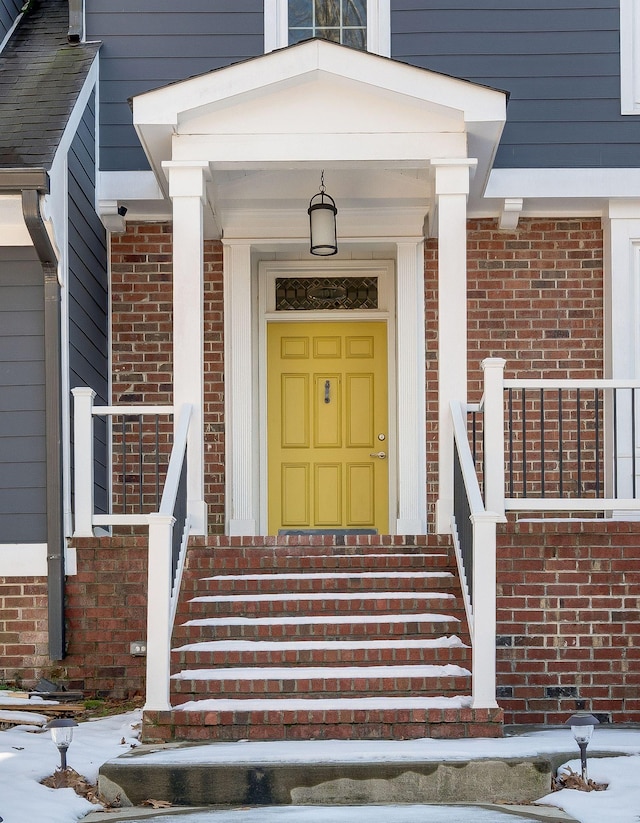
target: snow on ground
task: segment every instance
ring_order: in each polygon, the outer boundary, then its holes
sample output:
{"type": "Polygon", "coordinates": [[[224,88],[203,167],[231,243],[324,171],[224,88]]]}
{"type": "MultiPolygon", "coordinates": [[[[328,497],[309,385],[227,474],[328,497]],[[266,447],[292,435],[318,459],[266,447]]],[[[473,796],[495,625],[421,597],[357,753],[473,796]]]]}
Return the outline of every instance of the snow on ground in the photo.
{"type": "MultiPolygon", "coordinates": [[[[40,785],[39,781],[53,773],[60,763],[60,754],[51,739],[50,732],[30,726],[18,726],[0,732],[0,815],[6,823],[70,823],[81,819],[90,812],[99,808],[79,796],[71,789],[51,789],[40,785]]],[[[129,750],[137,741],[132,724],[140,722],[140,712],[101,719],[80,724],[74,731],[74,737],[68,752],[68,765],[92,782],[96,781],[99,768],[102,763],[129,750]]]]}
{"type": "MultiPolygon", "coordinates": [[[[477,758],[508,758],[577,751],[569,729],[549,729],[496,740],[484,739],[441,741],[430,739],[403,741],[314,741],[283,743],[226,743],[156,752],[145,756],[167,762],[249,762],[255,765],[274,761],[305,762],[321,759],[331,762],[385,760],[465,760],[477,758]]],[[[73,823],[98,808],[68,789],[54,790],[41,786],[39,781],[52,773],[59,764],[59,755],[48,732],[24,725],[0,732],[0,816],[8,823],[73,823]]],[[[589,756],[589,778],[609,785],[608,791],[585,793],[566,789],[541,798],[539,802],[563,809],[582,823],[637,823],[640,815],[640,730],[599,727],[594,733],[589,752],[613,752],[622,756],[606,757],[589,756]]],[[[136,743],[134,726],[140,721],[140,712],[82,723],[76,730],[68,755],[68,764],[91,781],[95,782],[100,764],[127,751],[136,743]]],[[[397,813],[372,807],[366,810],[367,823],[430,823],[435,820],[430,806],[397,807],[397,813]]],[[[363,818],[363,809],[342,809],[338,819],[335,810],[309,808],[304,813],[304,823],[359,823],[363,818]]],[[[242,819],[242,823],[293,822],[295,808],[274,810],[261,809],[242,819]]],[[[445,819],[440,810],[438,819],[451,823],[469,819],[469,811],[447,810],[445,819]]],[[[175,819],[185,823],[204,823],[215,819],[201,813],[175,819]]],[[[472,819],[478,823],[492,823],[496,818],[477,809],[472,819]]],[[[240,822],[236,813],[214,817],[220,823],[240,822]]],[[[575,771],[580,771],[577,758],[567,764],[575,771]]]]}

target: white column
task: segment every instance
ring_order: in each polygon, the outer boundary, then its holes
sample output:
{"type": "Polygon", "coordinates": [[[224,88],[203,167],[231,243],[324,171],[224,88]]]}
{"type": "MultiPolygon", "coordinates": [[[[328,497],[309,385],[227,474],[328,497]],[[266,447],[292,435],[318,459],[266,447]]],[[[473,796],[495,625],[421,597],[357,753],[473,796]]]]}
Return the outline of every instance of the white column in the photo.
{"type": "Polygon", "coordinates": [[[169,192],[173,206],[173,345],[174,429],[178,422],[180,410],[184,403],[190,403],[193,408],[187,448],[188,473],[187,482],[187,502],[193,534],[207,534],[207,510],[204,498],[204,439],[203,416],[204,390],[203,362],[204,340],[203,253],[203,207],[206,197],[207,162],[191,163],[168,162],[163,165],[169,178],[169,192]]]}
{"type": "Polygon", "coordinates": [[[172,533],[175,521],[171,515],[155,514],[149,515],[147,630],[146,685],[145,709],[163,711],[170,709],[170,675],[171,617],[172,553],[172,533]]]}
{"type": "Polygon", "coordinates": [[[506,360],[502,358],[487,358],[482,361],[484,376],[484,434],[485,462],[484,474],[485,496],[485,509],[497,515],[501,521],[505,521],[505,461],[504,390],[503,383],[506,360]]]}
{"type": "Polygon", "coordinates": [[[426,453],[425,344],[424,281],[424,247],[421,239],[397,244],[396,304],[397,308],[397,406],[398,458],[397,464],[398,512],[396,524],[396,534],[426,534],[426,453]]]}
{"type": "Polygon", "coordinates": [[[72,389],[74,403],[74,537],[93,537],[94,491],[94,445],[92,408],[96,392],[90,388],[80,387],[72,389]]]}
{"type": "Polygon", "coordinates": [[[477,161],[465,159],[431,161],[435,171],[435,188],[437,211],[438,249],[438,358],[439,432],[438,445],[439,463],[438,496],[436,511],[436,530],[440,533],[450,533],[453,508],[453,426],[450,413],[451,401],[467,402],[467,254],[466,247],[467,198],[469,190],[469,169],[477,161]]]}
{"type": "Polygon", "coordinates": [[[251,271],[251,245],[234,243],[224,245],[224,303],[225,341],[226,459],[227,475],[226,504],[227,530],[230,535],[256,535],[258,521],[258,481],[259,473],[258,450],[253,423],[255,408],[254,385],[253,314],[251,271]]]}

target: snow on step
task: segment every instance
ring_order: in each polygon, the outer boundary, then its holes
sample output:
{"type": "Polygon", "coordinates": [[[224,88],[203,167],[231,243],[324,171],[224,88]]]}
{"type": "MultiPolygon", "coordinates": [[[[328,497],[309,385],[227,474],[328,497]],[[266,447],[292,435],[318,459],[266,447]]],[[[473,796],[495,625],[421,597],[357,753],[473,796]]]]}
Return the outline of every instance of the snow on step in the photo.
{"type": "Polygon", "coordinates": [[[211,603],[228,602],[246,602],[295,601],[362,600],[377,600],[384,599],[388,594],[388,599],[400,600],[405,599],[430,599],[434,600],[441,599],[455,600],[455,595],[437,592],[404,592],[376,590],[375,592],[334,592],[330,591],[317,593],[296,592],[286,593],[266,594],[210,595],[200,596],[190,599],[189,602],[211,603]]]}
{"type": "Polygon", "coordinates": [[[321,698],[259,698],[237,699],[209,699],[189,701],[174,708],[179,711],[243,712],[254,711],[304,711],[315,712],[345,710],[389,710],[467,708],[471,706],[471,695],[448,697],[397,698],[385,697],[321,698]]]}
{"type": "Polygon", "coordinates": [[[449,579],[453,577],[451,572],[394,571],[365,572],[355,570],[351,572],[307,573],[296,574],[288,573],[241,574],[237,575],[217,575],[201,579],[205,581],[253,581],[266,580],[270,581],[277,580],[322,580],[351,579],[355,578],[366,579],[381,579],[385,578],[412,579],[420,578],[425,579],[445,578],[449,579]]]}
{"type": "Polygon", "coordinates": [[[460,622],[458,618],[449,615],[426,613],[422,614],[381,614],[363,615],[359,614],[322,616],[320,615],[296,617],[268,617],[264,618],[234,617],[206,618],[191,620],[181,625],[188,626],[257,625],[332,624],[360,624],[365,623],[385,625],[389,623],[450,622],[460,622]]]}
{"type": "Polygon", "coordinates": [[[470,671],[459,666],[451,664],[441,665],[354,666],[337,667],[333,666],[303,667],[265,667],[223,668],[188,670],[172,675],[172,679],[181,680],[296,680],[384,678],[419,678],[466,677],[470,675],[470,671]]]}
{"type": "Polygon", "coordinates": [[[196,651],[201,652],[230,652],[253,651],[258,652],[281,651],[337,650],[367,649],[365,650],[382,649],[430,648],[468,648],[456,634],[432,639],[383,640],[361,640],[356,641],[340,640],[269,641],[235,640],[205,641],[188,644],[172,649],[176,652],[196,651]]]}

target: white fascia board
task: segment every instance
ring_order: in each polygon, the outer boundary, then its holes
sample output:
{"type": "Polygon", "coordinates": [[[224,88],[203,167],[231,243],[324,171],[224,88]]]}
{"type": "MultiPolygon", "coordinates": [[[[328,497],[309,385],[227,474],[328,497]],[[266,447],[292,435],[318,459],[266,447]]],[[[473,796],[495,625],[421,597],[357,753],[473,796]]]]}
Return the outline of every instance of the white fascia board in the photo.
{"type": "Polygon", "coordinates": [[[175,161],[196,161],[204,157],[216,158],[210,165],[215,169],[232,168],[236,166],[251,168],[252,164],[279,163],[285,168],[290,168],[292,163],[323,162],[330,164],[339,163],[388,162],[409,163],[413,165],[425,165],[428,159],[440,157],[455,157],[466,158],[466,135],[462,133],[410,134],[383,133],[379,134],[241,134],[180,136],[175,139],[172,156],[175,161]]]}
{"type": "Polygon", "coordinates": [[[22,200],[20,195],[2,195],[0,198],[0,246],[18,246],[23,247],[32,246],[33,242],[24,222],[22,207],[22,200]]]}
{"type": "Polygon", "coordinates": [[[490,174],[488,183],[484,194],[484,198],[535,198],[539,199],[554,198],[568,199],[573,198],[607,198],[633,198],[640,197],[640,168],[591,168],[579,169],[553,168],[539,169],[494,169],[490,174]]]}

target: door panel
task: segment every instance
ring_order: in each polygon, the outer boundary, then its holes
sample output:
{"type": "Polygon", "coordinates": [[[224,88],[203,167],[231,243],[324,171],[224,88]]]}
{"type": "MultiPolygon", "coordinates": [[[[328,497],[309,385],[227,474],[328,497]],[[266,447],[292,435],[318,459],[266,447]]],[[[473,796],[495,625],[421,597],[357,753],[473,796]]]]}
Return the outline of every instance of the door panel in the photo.
{"type": "Polygon", "coordinates": [[[288,322],[269,324],[267,330],[267,379],[269,532],[274,534],[283,529],[376,529],[380,533],[388,533],[388,462],[386,458],[388,431],[387,330],[384,322],[288,322]]]}

